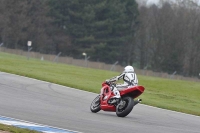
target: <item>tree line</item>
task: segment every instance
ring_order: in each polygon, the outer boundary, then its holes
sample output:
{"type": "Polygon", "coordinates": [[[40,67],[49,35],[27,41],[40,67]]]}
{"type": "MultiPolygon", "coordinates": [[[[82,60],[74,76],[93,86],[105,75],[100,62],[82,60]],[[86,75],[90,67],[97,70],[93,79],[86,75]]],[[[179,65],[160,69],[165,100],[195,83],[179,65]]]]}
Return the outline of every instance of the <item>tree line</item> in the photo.
{"type": "Polygon", "coordinates": [[[140,54],[140,67],[143,68],[146,66],[151,68],[152,70],[162,72],[160,71],[164,71],[169,73],[173,73],[175,72],[182,75],[187,76],[198,76],[200,72],[200,42],[199,44],[200,38],[200,9],[199,5],[195,2],[191,0],[186,1],[182,1],[176,0],[177,4],[171,4],[166,2],[162,3],[162,7],[158,7],[154,5],[149,8],[143,7],[140,8],[140,14],[139,18],[141,23],[137,32],[136,43],[139,49],[138,54],[140,54]]]}
{"type": "Polygon", "coordinates": [[[27,50],[27,41],[32,41],[33,45],[33,51],[50,54],[56,54],[62,51],[62,56],[70,56],[76,58],[84,58],[82,54],[85,51],[92,61],[98,61],[112,64],[118,61],[120,65],[125,65],[130,64],[141,69],[148,69],[159,72],[175,73],[187,76],[198,76],[200,65],[200,46],[199,42],[200,38],[200,9],[198,5],[191,1],[181,1],[177,0],[177,4],[172,4],[164,2],[159,6],[153,5],[150,7],[143,6],[139,8],[136,0],[58,0],[0,0],[0,43],[3,42],[5,47],[19,49],[27,50]]]}

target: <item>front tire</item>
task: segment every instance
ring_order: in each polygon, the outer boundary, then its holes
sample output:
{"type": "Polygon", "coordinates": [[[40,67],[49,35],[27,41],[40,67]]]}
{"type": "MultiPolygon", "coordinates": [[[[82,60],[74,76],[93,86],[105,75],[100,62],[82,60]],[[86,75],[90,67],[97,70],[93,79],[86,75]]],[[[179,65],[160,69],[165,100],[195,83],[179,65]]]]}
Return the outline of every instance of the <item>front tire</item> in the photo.
{"type": "Polygon", "coordinates": [[[119,103],[116,108],[116,113],[118,117],[124,117],[128,115],[132,110],[134,106],[134,100],[130,97],[124,97],[123,99],[122,97],[122,101],[121,100],[120,105],[119,103]],[[122,105],[121,103],[121,101],[123,103],[122,105]]]}
{"type": "Polygon", "coordinates": [[[90,108],[91,112],[96,113],[100,111],[101,110],[100,105],[100,95],[98,95],[92,102],[90,108]]]}

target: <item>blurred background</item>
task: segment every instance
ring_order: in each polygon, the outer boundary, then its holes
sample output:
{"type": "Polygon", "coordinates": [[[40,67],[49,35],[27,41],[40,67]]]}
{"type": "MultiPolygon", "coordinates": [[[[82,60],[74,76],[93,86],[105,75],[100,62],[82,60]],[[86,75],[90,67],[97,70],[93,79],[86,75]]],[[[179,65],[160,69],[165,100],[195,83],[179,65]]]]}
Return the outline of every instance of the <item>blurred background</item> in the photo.
{"type": "Polygon", "coordinates": [[[71,0],[0,0],[0,50],[6,52],[28,56],[26,52],[31,52],[30,57],[39,58],[43,60],[59,61],[64,63],[102,69],[121,71],[125,65],[133,65],[137,72],[141,74],[180,79],[192,79],[197,81],[200,76],[200,8],[197,0],[147,0],[71,0]],[[31,45],[28,45],[28,41],[31,41],[31,45]]]}

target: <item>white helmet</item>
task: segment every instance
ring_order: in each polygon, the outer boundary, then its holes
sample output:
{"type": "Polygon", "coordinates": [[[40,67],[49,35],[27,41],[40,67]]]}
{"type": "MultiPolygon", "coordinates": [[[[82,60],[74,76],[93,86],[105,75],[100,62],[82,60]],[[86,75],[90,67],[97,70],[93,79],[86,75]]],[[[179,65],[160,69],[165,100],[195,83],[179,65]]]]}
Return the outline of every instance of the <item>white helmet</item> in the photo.
{"type": "Polygon", "coordinates": [[[127,66],[124,68],[124,72],[134,72],[134,68],[131,66],[127,66]]]}

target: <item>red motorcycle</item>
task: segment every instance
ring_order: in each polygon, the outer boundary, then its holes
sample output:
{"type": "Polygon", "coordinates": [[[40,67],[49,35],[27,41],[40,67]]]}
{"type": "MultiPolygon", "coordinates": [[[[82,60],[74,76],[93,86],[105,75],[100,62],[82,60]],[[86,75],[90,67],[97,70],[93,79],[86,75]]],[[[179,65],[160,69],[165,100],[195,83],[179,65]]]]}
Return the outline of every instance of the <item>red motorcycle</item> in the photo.
{"type": "Polygon", "coordinates": [[[116,115],[119,117],[124,117],[128,115],[132,110],[134,106],[142,101],[142,99],[134,100],[137,97],[143,93],[145,89],[143,86],[135,86],[121,90],[120,91],[121,99],[118,99],[112,98],[114,95],[110,88],[110,87],[112,84],[113,83],[103,82],[102,85],[101,93],[93,100],[91,104],[90,109],[93,113],[96,113],[100,111],[100,110],[107,111],[116,112],[116,115]]]}

